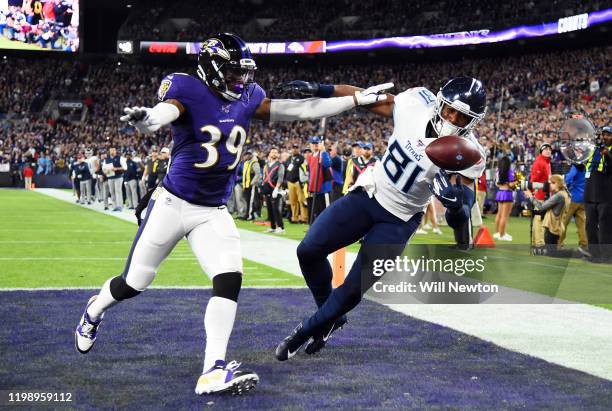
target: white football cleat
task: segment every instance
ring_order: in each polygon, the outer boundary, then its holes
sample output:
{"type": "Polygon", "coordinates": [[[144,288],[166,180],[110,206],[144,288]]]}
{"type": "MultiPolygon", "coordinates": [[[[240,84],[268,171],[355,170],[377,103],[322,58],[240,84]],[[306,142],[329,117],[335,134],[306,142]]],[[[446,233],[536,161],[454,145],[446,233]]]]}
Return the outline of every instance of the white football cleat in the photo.
{"type": "Polygon", "coordinates": [[[499,232],[497,232],[493,234],[493,238],[499,240],[501,239],[501,236],[499,232]]]}
{"type": "Polygon", "coordinates": [[[441,229],[436,227],[436,228],[433,229],[433,233],[438,234],[436,235],[441,235],[443,234],[441,230],[441,229]]]}
{"type": "Polygon", "coordinates": [[[237,371],[237,368],[242,364],[234,361],[227,364],[222,360],[217,360],[214,366],[200,376],[196,384],[195,393],[198,395],[209,394],[230,393],[233,395],[241,395],[253,389],[259,381],[258,375],[253,372],[247,371],[237,371]]]}
{"type": "Polygon", "coordinates": [[[86,306],[85,310],[77,327],[75,333],[75,347],[80,353],[85,354],[91,350],[96,340],[98,329],[104,316],[104,313],[97,322],[92,321],[87,313],[88,308],[98,296],[96,295],[90,298],[86,306]]]}

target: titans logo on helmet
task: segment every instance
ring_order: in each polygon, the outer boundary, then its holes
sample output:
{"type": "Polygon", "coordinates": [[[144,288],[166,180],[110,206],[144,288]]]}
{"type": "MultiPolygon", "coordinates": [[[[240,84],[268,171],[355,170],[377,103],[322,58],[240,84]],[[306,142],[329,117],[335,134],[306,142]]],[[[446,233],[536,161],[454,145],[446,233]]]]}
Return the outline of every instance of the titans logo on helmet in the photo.
{"type": "Polygon", "coordinates": [[[211,38],[202,44],[202,49],[208,52],[212,56],[217,55],[226,60],[230,60],[230,53],[226,49],[222,42],[215,38],[211,38]]]}

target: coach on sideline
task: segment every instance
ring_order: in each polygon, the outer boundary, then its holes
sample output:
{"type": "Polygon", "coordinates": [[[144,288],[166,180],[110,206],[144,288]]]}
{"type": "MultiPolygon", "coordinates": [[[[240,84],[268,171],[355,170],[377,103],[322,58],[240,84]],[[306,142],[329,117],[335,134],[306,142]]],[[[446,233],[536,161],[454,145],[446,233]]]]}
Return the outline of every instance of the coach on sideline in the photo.
{"type": "Polygon", "coordinates": [[[138,190],[138,179],[137,175],[139,167],[137,163],[133,159],[132,153],[127,151],[126,156],[126,170],[124,176],[125,188],[128,206],[129,209],[133,209],[137,206],[139,201],[138,190]]]}
{"type": "Polygon", "coordinates": [[[612,262],[612,126],[607,126],[602,128],[601,137],[602,141],[587,161],[585,177],[586,179],[584,196],[586,217],[586,228],[589,252],[592,256],[591,261],[595,263],[612,262]]]}
{"type": "Polygon", "coordinates": [[[112,147],[109,151],[109,157],[105,160],[106,164],[112,164],[113,168],[113,173],[108,175],[108,184],[114,208],[113,211],[121,211],[123,204],[123,194],[122,190],[123,182],[123,176],[124,172],[127,168],[126,161],[123,157],[118,154],[116,148],[112,147]]]}

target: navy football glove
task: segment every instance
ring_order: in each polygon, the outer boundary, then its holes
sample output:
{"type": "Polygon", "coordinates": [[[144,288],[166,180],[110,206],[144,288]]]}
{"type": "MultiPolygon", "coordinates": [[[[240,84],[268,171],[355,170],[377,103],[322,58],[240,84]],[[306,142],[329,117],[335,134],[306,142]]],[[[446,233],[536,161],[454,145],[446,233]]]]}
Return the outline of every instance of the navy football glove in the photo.
{"type": "Polygon", "coordinates": [[[463,186],[461,180],[461,176],[458,174],[455,186],[451,182],[448,174],[444,170],[440,170],[435,176],[432,184],[428,184],[430,190],[447,209],[456,210],[463,206],[463,186]]]}
{"type": "Polygon", "coordinates": [[[304,97],[322,97],[324,98],[331,97],[334,91],[334,86],[327,84],[321,84],[317,82],[310,82],[299,80],[289,81],[291,82],[282,83],[276,87],[276,92],[281,93],[289,93],[298,94],[304,97]]]}

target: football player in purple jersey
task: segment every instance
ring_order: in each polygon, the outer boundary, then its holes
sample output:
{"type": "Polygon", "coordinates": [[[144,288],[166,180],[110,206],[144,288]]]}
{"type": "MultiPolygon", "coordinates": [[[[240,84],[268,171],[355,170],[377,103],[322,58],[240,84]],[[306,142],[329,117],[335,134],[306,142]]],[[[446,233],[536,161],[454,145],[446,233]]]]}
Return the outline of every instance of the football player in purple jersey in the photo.
{"type": "Polygon", "coordinates": [[[170,74],[162,80],[158,92],[159,103],[154,108],[140,107],[126,108],[120,120],[128,122],[142,133],[151,133],[166,125],[171,125],[173,137],[171,164],[162,184],[154,192],[148,205],[146,215],[136,234],[123,273],[106,281],[98,295],[90,297],[75,333],[76,348],[81,354],[90,351],[96,340],[99,327],[106,310],[121,301],[136,296],[150,285],[161,263],[183,237],[187,238],[202,268],[212,280],[212,296],[207,305],[204,322],[207,337],[203,372],[196,384],[196,394],[227,392],[240,394],[253,388],[260,378],[254,372],[238,370],[239,362],[225,362],[227,344],[233,327],[243,272],[239,232],[225,205],[231,194],[251,118],[275,121],[289,121],[321,118],[335,115],[359,105],[370,105],[387,97],[381,91],[393,86],[389,84],[372,87],[349,96],[330,98],[334,90],[332,86],[321,87],[316,97],[303,100],[273,99],[266,98],[264,90],[253,80],[256,64],[245,42],[236,35],[225,33],[213,36],[204,42],[199,53],[196,76],[182,73],[170,74]]]}

